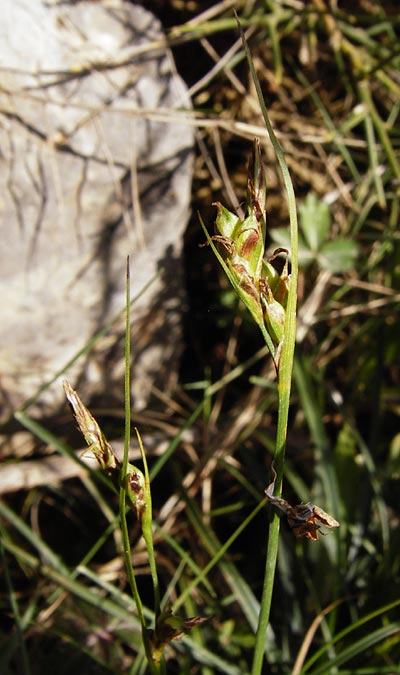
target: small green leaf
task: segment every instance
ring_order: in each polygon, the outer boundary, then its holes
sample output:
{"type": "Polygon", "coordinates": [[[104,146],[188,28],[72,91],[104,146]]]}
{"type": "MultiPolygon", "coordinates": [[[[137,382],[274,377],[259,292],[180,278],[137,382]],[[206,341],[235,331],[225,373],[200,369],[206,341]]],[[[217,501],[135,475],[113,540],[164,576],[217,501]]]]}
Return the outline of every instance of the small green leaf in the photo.
{"type": "Polygon", "coordinates": [[[329,208],[327,204],[319,199],[314,193],[309,193],[303,203],[299,206],[300,220],[300,225],[306,242],[309,248],[314,254],[317,253],[328,237],[331,221],[329,208]]]}
{"type": "Polygon", "coordinates": [[[335,273],[346,271],[353,268],[358,254],[358,248],[355,241],[342,239],[340,240],[326,242],[318,254],[318,261],[321,268],[328,271],[335,273]]]}

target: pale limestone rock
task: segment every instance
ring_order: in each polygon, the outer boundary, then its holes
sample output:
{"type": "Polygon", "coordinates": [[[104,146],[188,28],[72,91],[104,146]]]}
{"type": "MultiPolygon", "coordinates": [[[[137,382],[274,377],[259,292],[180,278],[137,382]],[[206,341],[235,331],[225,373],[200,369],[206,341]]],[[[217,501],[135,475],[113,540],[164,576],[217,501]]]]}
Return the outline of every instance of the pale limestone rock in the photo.
{"type": "MultiPolygon", "coordinates": [[[[177,353],[182,295],[181,266],[182,235],[188,218],[191,182],[193,131],[185,121],[172,119],[174,110],[189,107],[185,87],[175,72],[171,54],[162,43],[164,37],[157,19],[142,8],[122,1],[56,3],[43,0],[3,0],[0,27],[0,259],[0,381],[3,419],[58,373],[89,339],[124,306],[126,256],[130,256],[133,296],[160,270],[161,275],[133,307],[134,396],[136,408],[145,405],[152,382],[166,370],[165,385],[174,371],[173,360],[177,353]],[[168,111],[161,121],[159,109],[168,111]]],[[[66,374],[73,386],[80,377],[81,396],[113,387],[123,388],[123,320],[66,374]]],[[[60,377],[27,412],[51,414],[63,398],[60,377]]]]}

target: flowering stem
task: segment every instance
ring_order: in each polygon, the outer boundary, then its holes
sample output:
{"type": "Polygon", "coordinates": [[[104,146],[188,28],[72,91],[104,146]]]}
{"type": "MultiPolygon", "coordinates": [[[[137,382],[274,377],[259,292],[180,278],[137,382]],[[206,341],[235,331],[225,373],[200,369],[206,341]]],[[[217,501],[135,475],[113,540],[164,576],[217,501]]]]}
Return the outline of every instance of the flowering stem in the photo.
{"type": "Polygon", "coordinates": [[[128,458],[130,442],[131,423],[130,405],[131,407],[130,388],[130,278],[129,259],[128,257],[126,272],[126,304],[125,357],[125,428],[124,453],[120,477],[120,503],[119,507],[122,537],[125,563],[129,582],[141,625],[143,643],[149,668],[150,675],[158,675],[160,668],[153,662],[152,657],[148,631],[144,614],[143,606],[136,582],[135,576],[132,563],[129,534],[126,516],[126,500],[127,492],[126,479],[128,468],[128,458]]]}
{"type": "MultiPolygon", "coordinates": [[[[277,473],[276,493],[280,494],[281,489],[286,442],[287,429],[294,351],[295,344],[298,266],[298,229],[295,196],[292,183],[282,150],[276,138],[267,112],[258,78],[255,70],[250,51],[238,18],[236,14],[243,45],[267,130],[278,162],[280,166],[287,194],[290,220],[291,250],[291,277],[288,294],[284,328],[284,335],[278,370],[278,420],[275,453],[274,459],[277,473]]],[[[269,620],[279,540],[279,532],[280,520],[276,513],[270,525],[268,540],[263,588],[258,627],[256,634],[256,643],[253,658],[252,675],[261,675],[266,644],[266,633],[269,620]]]]}

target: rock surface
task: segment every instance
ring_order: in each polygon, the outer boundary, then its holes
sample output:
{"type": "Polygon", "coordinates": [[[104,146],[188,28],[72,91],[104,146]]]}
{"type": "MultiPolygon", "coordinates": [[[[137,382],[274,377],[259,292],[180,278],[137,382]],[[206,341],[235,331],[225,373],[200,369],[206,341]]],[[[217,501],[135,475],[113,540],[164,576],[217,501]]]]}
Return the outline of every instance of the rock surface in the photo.
{"type": "MultiPolygon", "coordinates": [[[[0,28],[0,228],[2,243],[0,250],[0,392],[3,419],[59,373],[97,331],[103,327],[124,307],[126,256],[130,256],[133,297],[159,272],[157,279],[133,306],[134,406],[144,407],[152,382],[168,386],[178,342],[182,291],[180,258],[183,232],[188,218],[191,182],[193,134],[191,126],[173,118],[173,109],[189,107],[185,87],[176,73],[158,21],[146,9],[121,1],[53,3],[42,0],[3,0],[0,28]]],[[[116,386],[123,390],[123,317],[89,353],[81,356],[64,374],[74,386],[79,378],[81,397],[116,386]]],[[[31,414],[51,414],[64,397],[59,379],[28,409],[31,414]]]]}

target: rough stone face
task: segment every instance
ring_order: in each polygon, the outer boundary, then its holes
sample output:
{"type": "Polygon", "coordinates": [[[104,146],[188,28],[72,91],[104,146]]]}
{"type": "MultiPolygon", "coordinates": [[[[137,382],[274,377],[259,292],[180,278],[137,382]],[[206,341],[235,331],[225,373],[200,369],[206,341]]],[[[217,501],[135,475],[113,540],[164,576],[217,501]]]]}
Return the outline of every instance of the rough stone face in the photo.
{"type": "MultiPolygon", "coordinates": [[[[192,163],[193,131],[183,118],[173,114],[175,109],[188,107],[185,88],[174,69],[171,55],[162,43],[163,35],[157,19],[142,8],[122,1],[56,3],[43,0],[3,0],[0,27],[0,278],[0,390],[3,418],[34,394],[38,388],[59,373],[97,331],[104,326],[124,307],[126,256],[130,256],[133,297],[159,272],[157,279],[133,306],[134,399],[136,407],[144,406],[154,377],[167,386],[179,335],[179,312],[182,302],[180,254],[189,207],[192,163]]],[[[74,386],[79,378],[82,395],[114,386],[123,387],[123,318],[85,355],[64,374],[74,386]]],[[[28,412],[50,414],[63,398],[59,379],[39,399],[28,412]]]]}

